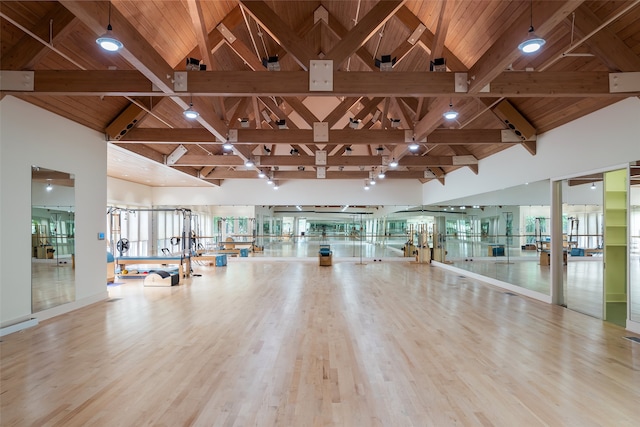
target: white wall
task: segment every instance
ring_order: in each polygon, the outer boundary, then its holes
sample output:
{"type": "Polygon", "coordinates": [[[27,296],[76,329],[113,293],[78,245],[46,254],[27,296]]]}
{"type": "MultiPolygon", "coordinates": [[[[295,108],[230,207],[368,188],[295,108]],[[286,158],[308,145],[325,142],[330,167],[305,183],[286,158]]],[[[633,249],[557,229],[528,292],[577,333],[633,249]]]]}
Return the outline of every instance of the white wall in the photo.
{"type": "Polygon", "coordinates": [[[625,99],[617,103],[538,136],[537,153],[534,157],[521,146],[515,146],[480,161],[478,176],[465,167],[446,175],[444,186],[434,180],[423,185],[423,204],[435,204],[476,194],[498,190],[550,178],[554,179],[565,178],[615,168],[633,161],[640,159],[640,99],[634,97],[625,99]]]}
{"type": "Polygon", "coordinates": [[[222,186],[209,188],[192,187],[176,188],[156,187],[152,189],[154,205],[304,205],[421,205],[421,185],[419,181],[383,180],[369,190],[364,190],[364,180],[304,180],[283,182],[277,191],[266,183],[252,180],[225,180],[222,186]]]}
{"type": "Polygon", "coordinates": [[[152,207],[152,192],[151,187],[141,184],[130,182],[115,178],[107,177],[107,203],[112,206],[129,207],[152,207]]]}
{"type": "MultiPolygon", "coordinates": [[[[59,307],[55,313],[69,311],[82,305],[107,298],[106,277],[105,243],[97,239],[97,233],[105,230],[106,178],[106,146],[102,135],[72,122],[7,95],[0,103],[0,241],[0,322],[4,326],[31,316],[31,166],[36,165],[47,168],[75,174],[76,266],[76,302],[59,307]]],[[[32,317],[46,318],[48,314],[44,312],[32,317]]]]}

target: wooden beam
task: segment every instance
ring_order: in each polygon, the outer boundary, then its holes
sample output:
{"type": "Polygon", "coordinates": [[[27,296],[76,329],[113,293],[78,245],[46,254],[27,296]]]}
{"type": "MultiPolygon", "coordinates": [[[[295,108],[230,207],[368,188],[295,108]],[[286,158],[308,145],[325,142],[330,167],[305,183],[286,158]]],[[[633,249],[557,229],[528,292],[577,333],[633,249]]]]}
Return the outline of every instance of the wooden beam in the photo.
{"type": "Polygon", "coordinates": [[[281,120],[283,119],[286,120],[286,124],[289,130],[298,128],[294,122],[288,118],[288,116],[271,98],[267,97],[262,97],[258,99],[275,115],[281,120]]]}
{"type": "Polygon", "coordinates": [[[240,128],[239,119],[248,118],[248,113],[247,109],[249,105],[250,98],[244,97],[236,109],[234,113],[231,117],[229,121],[228,128],[240,128]]]}
{"type": "Polygon", "coordinates": [[[346,97],[341,103],[337,105],[327,117],[325,117],[324,121],[327,122],[330,129],[341,119],[342,119],[353,106],[360,101],[361,97],[346,97]]]}
{"type": "Polygon", "coordinates": [[[430,60],[432,61],[437,58],[441,58],[443,54],[445,42],[449,24],[453,13],[453,5],[451,0],[441,0],[440,8],[434,40],[430,55],[430,60]]]}
{"type": "MultiPolygon", "coordinates": [[[[490,86],[490,91],[473,94],[455,92],[455,73],[393,72],[384,73],[364,72],[334,72],[334,91],[322,94],[326,96],[379,96],[446,97],[487,97],[594,97],[623,98],[640,95],[640,91],[609,93],[609,72],[594,71],[588,72],[504,72],[495,77],[490,86]]],[[[1,87],[6,94],[92,96],[173,96],[182,94],[174,91],[173,86],[164,93],[155,91],[146,75],[134,70],[38,70],[33,72],[35,90],[1,87]]],[[[195,72],[187,72],[188,92],[194,96],[318,96],[316,92],[309,91],[307,72],[271,72],[259,73],[251,71],[216,72],[195,72]]],[[[18,71],[3,71],[3,73],[18,73],[18,71]]]]}
{"type": "Polygon", "coordinates": [[[212,49],[209,43],[208,31],[207,31],[202,9],[202,4],[201,0],[186,0],[190,17],[192,21],[194,31],[198,45],[201,61],[205,63],[208,70],[216,70],[216,65],[213,59],[212,53],[212,49]]]}
{"type": "MultiPolygon", "coordinates": [[[[411,32],[422,23],[405,5],[397,11],[395,15],[408,29],[411,32]]],[[[447,68],[452,71],[467,71],[468,67],[463,62],[458,59],[456,55],[444,46],[442,56],[447,58],[447,68]]],[[[418,40],[418,44],[426,51],[430,53],[432,48],[435,44],[435,36],[427,27],[418,40]]]]}
{"type": "Polygon", "coordinates": [[[391,18],[400,7],[402,7],[406,0],[390,0],[386,1],[381,1],[376,4],[341,41],[336,44],[327,55],[327,59],[333,60],[334,70],[338,70],[343,62],[369,40],[369,39],[387,20],[391,18]]]}
{"type": "MultiPolygon", "coordinates": [[[[471,156],[475,158],[475,157],[466,147],[459,145],[454,145],[450,146],[451,150],[455,153],[456,156],[471,156]]],[[[473,173],[477,175],[479,172],[479,167],[477,163],[471,163],[471,164],[466,165],[473,173]]],[[[477,158],[476,161],[477,162],[477,158]]]]}
{"type": "MultiPolygon", "coordinates": [[[[4,70],[18,70],[33,69],[40,59],[50,51],[49,48],[32,37],[25,33],[12,48],[5,52],[0,60],[0,64],[4,70]]],[[[75,16],[64,7],[59,4],[55,4],[51,10],[30,29],[38,37],[55,45],[69,33],[73,26],[75,16]],[[49,32],[50,22],[55,22],[52,30],[51,41],[49,32]]]]}
{"type": "Polygon", "coordinates": [[[263,27],[275,41],[291,54],[304,71],[308,71],[310,60],[317,59],[317,54],[309,49],[307,45],[300,38],[265,2],[258,0],[240,0],[241,6],[245,8],[263,27]]]}
{"type": "MultiPolygon", "coordinates": [[[[211,49],[212,53],[214,53],[223,45],[226,40],[222,34],[218,29],[220,24],[224,25],[229,31],[234,30],[239,24],[243,22],[242,13],[239,6],[236,6],[226,15],[215,30],[211,31],[208,35],[208,43],[211,49]]],[[[184,58],[199,56],[199,46],[197,46],[184,58]]]]}
{"type": "Polygon", "coordinates": [[[402,117],[404,121],[404,128],[409,129],[414,129],[414,121],[412,116],[409,110],[406,105],[400,98],[394,97],[395,103],[400,111],[402,117]]]}
{"type": "Polygon", "coordinates": [[[283,97],[284,101],[310,126],[313,127],[313,123],[321,121],[315,116],[315,114],[311,111],[304,105],[302,101],[295,97],[283,97]]]}
{"type": "Polygon", "coordinates": [[[251,105],[254,113],[255,125],[256,129],[262,129],[262,123],[263,117],[257,101],[257,97],[253,96],[252,98],[251,96],[251,105]]]}
{"type": "MultiPolygon", "coordinates": [[[[522,31],[530,26],[530,7],[523,7],[523,11],[520,15],[502,34],[498,39],[469,70],[470,81],[469,92],[477,94],[503,72],[509,64],[513,63],[522,53],[518,50],[518,46],[526,36],[522,31]]],[[[537,1],[531,6],[536,12],[535,32],[539,36],[544,36],[548,34],[580,5],[585,0],[569,0],[560,2],[537,1]]]]}
{"type": "MultiPolygon", "coordinates": [[[[169,129],[147,128],[135,128],[126,133],[119,142],[123,144],[137,143],[158,144],[222,144],[224,140],[214,138],[209,132],[201,128],[177,128],[169,129]]],[[[459,145],[490,144],[513,144],[519,142],[503,136],[505,131],[498,129],[449,129],[439,128],[431,131],[427,138],[426,144],[459,145]]],[[[405,145],[405,130],[401,129],[374,130],[360,129],[330,129],[329,134],[329,143],[333,145],[405,145]]],[[[276,129],[238,129],[238,142],[233,142],[240,145],[255,144],[296,144],[313,145],[313,130],[307,129],[288,129],[284,130],[276,129]]]]}
{"type": "Polygon", "coordinates": [[[436,128],[427,137],[426,144],[458,145],[481,144],[498,144],[503,143],[512,144],[518,141],[510,140],[504,140],[503,135],[503,131],[499,129],[454,129],[436,128]]]}
{"type": "MultiPolygon", "coordinates": [[[[343,26],[339,20],[329,13],[327,26],[329,30],[333,32],[339,39],[343,39],[348,35],[349,30],[343,26]]],[[[368,52],[364,45],[355,51],[356,55],[367,68],[372,71],[376,70],[375,66],[373,56],[372,54],[368,52]]]]}
{"type": "MultiPolygon", "coordinates": [[[[449,101],[444,98],[437,98],[431,105],[431,113],[424,116],[414,127],[414,133],[416,137],[416,140],[421,140],[425,135],[429,134],[441,124],[443,120],[442,114],[448,109],[449,101]]],[[[440,73],[431,73],[434,74],[442,74],[440,73]]]]}
{"type": "MultiPolygon", "coordinates": [[[[375,97],[377,98],[369,99],[367,98],[361,101],[363,105],[361,110],[354,116],[354,120],[362,120],[366,118],[369,114],[376,110],[379,103],[383,101],[384,98],[380,97],[375,97]]],[[[349,129],[349,124],[347,123],[344,127],[344,129],[349,129]]]]}
{"type": "Polygon", "coordinates": [[[231,155],[202,155],[184,154],[174,165],[191,166],[243,166],[244,162],[241,158],[231,155]]]}
{"type": "MultiPolygon", "coordinates": [[[[600,29],[584,42],[594,54],[612,71],[636,71],[640,70],[640,57],[615,33],[607,27],[601,29],[602,22],[591,10],[585,3],[576,9],[575,14],[575,34],[577,38],[582,38],[599,28],[600,29]]],[[[571,26],[570,20],[564,20],[565,24],[571,26]]]]}
{"type": "Polygon", "coordinates": [[[79,19],[87,27],[98,36],[103,34],[105,30],[104,23],[110,21],[113,28],[117,30],[118,37],[124,46],[118,53],[149,80],[157,86],[162,92],[169,93],[173,92],[173,85],[171,81],[173,74],[173,69],[151,45],[147,43],[144,37],[138,32],[137,28],[122,15],[116,7],[109,8],[109,2],[90,2],[79,0],[62,0],[58,1],[79,19]]]}
{"type": "Polygon", "coordinates": [[[537,151],[537,142],[535,141],[524,141],[523,143],[522,141],[522,146],[532,155],[536,155],[537,151]]]}
{"type": "MultiPolygon", "coordinates": [[[[125,46],[117,52],[163,93],[169,95],[174,102],[184,109],[188,108],[188,103],[175,95],[172,81],[173,77],[173,69],[162,57],[145,39],[129,21],[115,8],[111,8],[108,2],[93,2],[65,0],[59,2],[70,11],[92,31],[99,35],[104,33],[104,23],[108,18],[114,28],[118,28],[118,36],[125,46]]],[[[217,116],[202,114],[196,120],[208,130],[220,138],[224,138],[227,132],[227,127],[217,116]]]]}

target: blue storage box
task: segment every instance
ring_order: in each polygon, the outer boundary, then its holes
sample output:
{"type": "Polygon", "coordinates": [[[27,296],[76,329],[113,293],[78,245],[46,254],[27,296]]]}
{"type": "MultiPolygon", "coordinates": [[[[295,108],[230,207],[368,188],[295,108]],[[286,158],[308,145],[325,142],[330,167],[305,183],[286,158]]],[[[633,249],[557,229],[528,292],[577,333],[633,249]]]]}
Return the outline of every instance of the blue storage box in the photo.
{"type": "Polygon", "coordinates": [[[240,251],[240,257],[248,257],[248,252],[249,252],[248,248],[241,248],[240,251]]]}
{"type": "Polygon", "coordinates": [[[499,256],[504,256],[504,247],[494,247],[492,250],[493,255],[494,257],[499,256]]]}
{"type": "Polygon", "coordinates": [[[216,267],[227,266],[227,258],[226,254],[222,254],[224,255],[217,255],[216,257],[216,261],[215,263],[216,267]]]}
{"type": "Polygon", "coordinates": [[[571,256],[584,256],[584,249],[578,248],[572,248],[571,251],[571,256]]]}

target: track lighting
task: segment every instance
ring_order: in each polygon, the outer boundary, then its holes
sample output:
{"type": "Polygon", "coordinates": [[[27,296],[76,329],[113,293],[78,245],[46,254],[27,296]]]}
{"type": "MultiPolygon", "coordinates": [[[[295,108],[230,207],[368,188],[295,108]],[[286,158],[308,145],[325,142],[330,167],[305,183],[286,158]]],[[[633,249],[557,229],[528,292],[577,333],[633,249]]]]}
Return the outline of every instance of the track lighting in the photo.
{"type": "Polygon", "coordinates": [[[435,72],[445,72],[447,71],[445,58],[434,58],[430,63],[430,71],[435,72]]]}
{"type": "Polygon", "coordinates": [[[531,0],[530,5],[530,27],[529,27],[527,39],[518,45],[518,49],[524,53],[527,54],[536,52],[546,43],[545,39],[539,37],[535,34],[533,25],[532,16],[532,11],[533,5],[531,0]]]}
{"type": "Polygon", "coordinates": [[[111,2],[109,2],[108,24],[106,33],[96,39],[96,43],[103,49],[108,51],[113,52],[117,51],[123,48],[123,43],[118,40],[117,38],[113,37],[112,32],[113,28],[112,28],[110,20],[111,14],[111,2]]]}
{"type": "Polygon", "coordinates": [[[186,70],[189,71],[206,71],[206,64],[203,64],[200,59],[192,58],[187,58],[186,61],[186,70]]]}
{"type": "Polygon", "coordinates": [[[397,60],[397,58],[392,58],[391,55],[382,55],[380,59],[375,59],[375,66],[381,70],[379,71],[391,71],[397,60]]]}
{"type": "Polygon", "coordinates": [[[270,56],[267,58],[262,58],[262,65],[270,71],[280,71],[280,68],[279,59],[277,55],[275,56],[270,56]]]}

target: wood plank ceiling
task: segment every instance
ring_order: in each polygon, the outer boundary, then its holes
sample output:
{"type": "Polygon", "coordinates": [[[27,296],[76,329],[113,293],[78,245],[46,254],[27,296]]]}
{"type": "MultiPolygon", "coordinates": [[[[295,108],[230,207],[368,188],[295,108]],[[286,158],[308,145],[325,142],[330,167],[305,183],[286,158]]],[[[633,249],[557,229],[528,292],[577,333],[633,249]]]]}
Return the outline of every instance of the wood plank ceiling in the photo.
{"type": "Polygon", "coordinates": [[[1,71],[33,71],[34,89],[26,91],[3,85],[2,96],[12,95],[105,134],[109,143],[212,185],[223,185],[226,179],[365,179],[383,172],[388,179],[446,180],[447,173],[465,166],[478,173],[478,161],[516,144],[535,156],[537,135],[639,92],[609,93],[609,73],[640,71],[640,1],[533,1],[470,0],[236,1],[80,1],[1,1],[1,71]],[[309,90],[310,60],[332,60],[333,91],[317,92],[309,90]],[[539,53],[525,55],[517,49],[531,25],[547,41],[539,53]],[[116,53],[104,52],[94,40],[105,31],[109,21],[125,48],[116,53]],[[327,122],[328,141],[313,133],[314,123],[327,122]],[[388,54],[396,62],[385,72],[374,64],[388,54]],[[182,74],[190,57],[207,68],[182,74]],[[280,71],[266,69],[264,59],[277,56],[280,71]],[[182,112],[192,105],[201,115],[195,120],[187,120],[182,112]],[[444,58],[445,72],[430,71],[430,63],[444,58]],[[443,119],[443,113],[453,107],[460,115],[454,120],[443,119]],[[224,142],[233,142],[233,149],[224,149],[224,142]]]}

